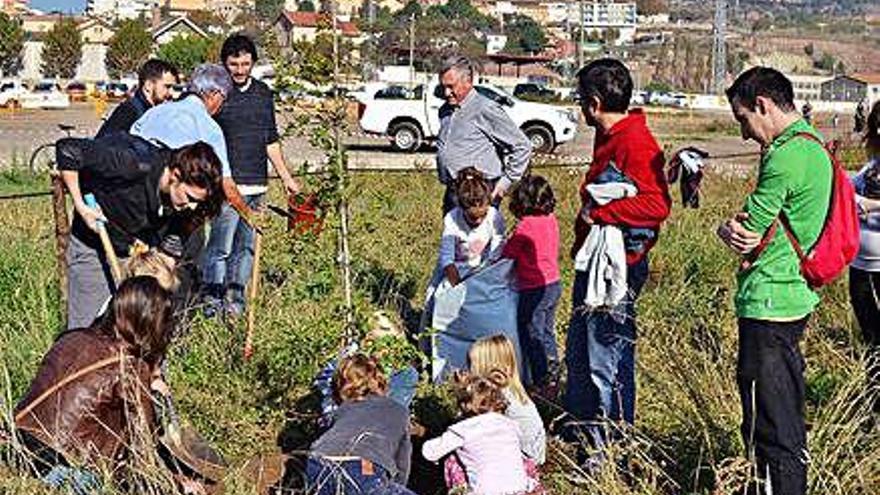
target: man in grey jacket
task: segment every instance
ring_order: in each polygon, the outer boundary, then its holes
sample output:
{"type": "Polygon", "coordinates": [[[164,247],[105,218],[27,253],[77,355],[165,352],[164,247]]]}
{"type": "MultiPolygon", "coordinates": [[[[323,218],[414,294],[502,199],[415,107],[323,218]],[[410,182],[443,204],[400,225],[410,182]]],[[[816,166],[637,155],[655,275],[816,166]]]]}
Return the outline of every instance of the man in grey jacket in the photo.
{"type": "Polygon", "coordinates": [[[522,177],[528,166],[532,151],[531,142],[497,103],[482,95],[475,89],[473,81],[474,65],[465,57],[457,56],[446,60],[439,72],[440,82],[447,102],[439,110],[441,126],[437,140],[437,166],[440,181],[446,186],[443,204],[444,214],[458,205],[454,190],[454,182],[459,171],[472,165],[482,172],[493,188],[493,203],[497,205],[508,188],[522,177]]]}

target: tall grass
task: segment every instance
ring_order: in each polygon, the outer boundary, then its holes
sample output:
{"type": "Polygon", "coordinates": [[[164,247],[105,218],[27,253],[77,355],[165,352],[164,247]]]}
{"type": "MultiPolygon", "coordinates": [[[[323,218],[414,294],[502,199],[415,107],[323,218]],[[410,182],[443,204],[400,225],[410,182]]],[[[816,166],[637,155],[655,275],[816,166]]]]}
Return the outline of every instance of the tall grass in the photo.
{"type": "MultiPolygon", "coordinates": [[[[637,427],[607,453],[611,460],[600,473],[587,475],[578,469],[569,447],[553,441],[544,477],[552,493],[665,494],[728,494],[744,484],[749,471],[739,434],[740,408],[735,383],[736,330],[732,304],[736,259],[713,238],[716,223],[739,208],[749,187],[746,181],[710,174],[704,185],[704,204],[700,210],[683,210],[678,203],[651,256],[651,274],[639,304],[637,427]]],[[[280,218],[265,238],[263,284],[259,300],[254,359],[242,360],[243,326],[194,318],[172,348],[169,379],[181,414],[232,462],[226,493],[251,493],[242,465],[256,454],[305,448],[313,431],[308,396],[311,378],[321,364],[339,349],[344,317],[332,218],[319,238],[296,237],[285,232],[280,218]]],[[[868,405],[861,346],[850,314],[844,280],[823,291],[823,302],[811,321],[803,347],[807,360],[811,495],[880,493],[880,440],[868,405]]],[[[365,174],[354,177],[352,243],[356,311],[360,320],[377,306],[399,311],[409,323],[417,321],[428,279],[433,269],[441,221],[441,190],[432,174],[365,174]]],[[[0,376],[9,375],[0,385],[0,410],[8,411],[23,394],[42,357],[62,325],[53,255],[51,210],[47,198],[0,203],[0,376]]],[[[567,170],[544,170],[556,190],[565,253],[571,238],[578,174],[567,170]]],[[[436,431],[451,419],[451,405],[436,388],[421,387],[416,413],[436,431]]],[[[557,338],[563,346],[570,302],[571,264],[561,252],[564,290],[557,317],[557,338]]],[[[8,467],[0,469],[0,493],[32,491],[34,481],[8,467]]],[[[430,469],[416,468],[413,482],[426,486],[430,469]]],[[[280,203],[280,191],[273,187],[271,200],[280,203]]]]}

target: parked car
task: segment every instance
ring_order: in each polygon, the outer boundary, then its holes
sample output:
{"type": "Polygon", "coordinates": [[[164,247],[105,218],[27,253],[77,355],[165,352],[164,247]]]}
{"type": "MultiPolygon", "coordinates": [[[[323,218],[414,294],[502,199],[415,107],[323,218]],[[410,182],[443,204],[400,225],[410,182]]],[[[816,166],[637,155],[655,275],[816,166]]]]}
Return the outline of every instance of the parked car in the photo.
{"type": "Polygon", "coordinates": [[[113,100],[123,100],[127,98],[132,88],[128,87],[130,86],[124,82],[118,81],[113,81],[108,84],[106,94],[108,99],[113,100]]]}
{"type": "Polygon", "coordinates": [[[519,83],[514,88],[513,95],[521,99],[529,101],[546,102],[555,102],[561,99],[560,95],[555,91],[544,86],[534,83],[519,83]]]}
{"type": "Polygon", "coordinates": [[[65,89],[66,94],[68,95],[71,101],[86,101],[87,97],[87,89],[85,84],[81,82],[77,81],[71,81],[65,89]]]}
{"type": "Polygon", "coordinates": [[[94,84],[93,89],[91,95],[96,98],[106,98],[106,95],[108,86],[108,82],[104,81],[99,81],[94,84]]]}
{"type": "MultiPolygon", "coordinates": [[[[419,95],[419,99],[388,99],[381,97],[388,92],[383,88],[376,89],[372,94],[364,91],[356,92],[359,104],[358,110],[360,127],[364,132],[389,136],[393,148],[402,151],[416,151],[423,142],[435,140],[440,126],[438,111],[444,102],[442,98],[442,88],[435,79],[431,84],[415,88],[411,94],[419,95]]],[[[480,84],[474,87],[481,94],[498,103],[531,140],[534,150],[541,152],[551,152],[557,145],[574,139],[579,117],[575,111],[545,104],[522,101],[495,86],[480,84]]]]}
{"type": "Polygon", "coordinates": [[[43,81],[38,83],[27,93],[23,95],[21,103],[23,108],[31,108],[54,109],[66,108],[70,106],[70,97],[62,91],[61,85],[54,81],[43,81]]]}
{"type": "Polygon", "coordinates": [[[0,82],[0,106],[7,107],[17,107],[21,105],[22,101],[22,96],[28,92],[27,88],[17,79],[5,79],[0,82]]]}

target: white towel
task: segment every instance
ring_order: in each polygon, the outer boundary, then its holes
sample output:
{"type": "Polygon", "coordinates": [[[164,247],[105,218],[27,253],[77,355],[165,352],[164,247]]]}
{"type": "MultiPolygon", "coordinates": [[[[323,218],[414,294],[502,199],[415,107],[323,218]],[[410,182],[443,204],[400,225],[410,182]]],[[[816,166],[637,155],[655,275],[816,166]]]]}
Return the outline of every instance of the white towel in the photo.
{"type": "Polygon", "coordinates": [[[577,254],[575,261],[575,270],[587,272],[588,284],[585,298],[583,302],[588,309],[616,306],[627,294],[627,272],[626,257],[622,232],[618,227],[611,225],[594,225],[577,254]]]}

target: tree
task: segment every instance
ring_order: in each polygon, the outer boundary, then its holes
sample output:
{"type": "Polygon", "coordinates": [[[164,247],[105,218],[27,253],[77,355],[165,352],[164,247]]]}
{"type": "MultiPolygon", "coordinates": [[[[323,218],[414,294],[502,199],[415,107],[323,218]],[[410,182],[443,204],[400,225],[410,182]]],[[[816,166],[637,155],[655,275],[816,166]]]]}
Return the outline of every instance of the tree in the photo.
{"type": "Polygon", "coordinates": [[[57,77],[69,79],[74,77],[82,56],[82,41],[74,20],[70,18],[63,18],[47,33],[42,52],[42,71],[45,76],[52,78],[57,77]]]}
{"type": "Polygon", "coordinates": [[[258,18],[264,21],[269,22],[274,21],[284,7],[285,1],[283,0],[255,0],[255,10],[258,18]]]}
{"type": "Polygon", "coordinates": [[[815,51],[814,44],[812,43],[808,43],[808,44],[804,46],[804,53],[808,56],[812,57],[813,56],[815,51]]]}
{"type": "Polygon", "coordinates": [[[505,51],[518,54],[534,54],[542,51],[547,42],[546,36],[540,25],[533,19],[527,16],[519,14],[515,14],[508,17],[506,21],[506,33],[508,37],[505,51]]]}
{"type": "Polygon", "coordinates": [[[14,75],[18,73],[21,68],[24,34],[19,22],[4,13],[0,12],[0,72],[4,75],[14,75]]]}
{"type": "Polygon", "coordinates": [[[497,28],[498,22],[492,17],[483,14],[470,3],[470,0],[449,0],[446,4],[434,5],[427,9],[426,15],[433,18],[434,20],[443,19],[450,21],[463,21],[471,28],[484,33],[497,28]]]}
{"type": "Polygon", "coordinates": [[[149,57],[152,50],[152,38],[143,21],[139,20],[122,20],[119,25],[114,35],[109,41],[106,56],[106,63],[108,71],[112,77],[120,77],[124,75],[135,73],[143,62],[149,57]]]}
{"type": "Polygon", "coordinates": [[[834,70],[836,61],[834,57],[830,54],[826,52],[823,52],[822,56],[816,61],[814,63],[815,68],[822,70],[829,71],[834,70]]]}
{"type": "Polygon", "coordinates": [[[315,12],[316,10],[315,4],[310,0],[303,0],[298,2],[297,6],[299,11],[306,12],[315,12]]]}
{"type": "Polygon", "coordinates": [[[220,47],[223,40],[217,37],[203,37],[192,34],[184,36],[178,36],[159,48],[157,57],[175,65],[182,74],[188,74],[197,66],[206,62],[218,60],[220,47]]]}

